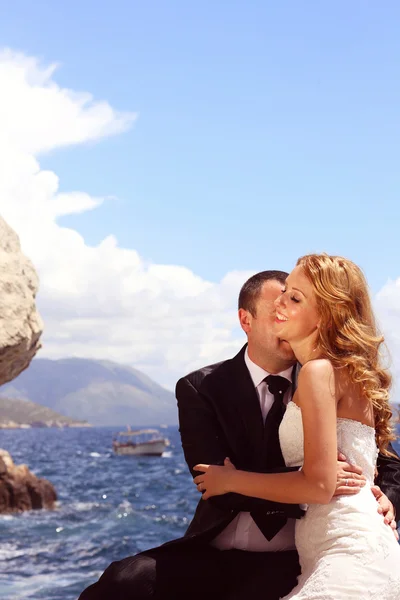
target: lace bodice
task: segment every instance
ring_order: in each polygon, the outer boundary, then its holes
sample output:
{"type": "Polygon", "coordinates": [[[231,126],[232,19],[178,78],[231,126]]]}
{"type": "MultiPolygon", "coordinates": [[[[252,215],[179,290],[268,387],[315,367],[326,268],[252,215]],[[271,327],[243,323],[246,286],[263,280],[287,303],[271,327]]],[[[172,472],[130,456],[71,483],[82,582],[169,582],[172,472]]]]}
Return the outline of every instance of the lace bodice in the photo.
{"type": "MultiPolygon", "coordinates": [[[[375,430],[371,427],[354,420],[338,417],[337,422],[337,436],[338,450],[344,454],[350,463],[359,465],[362,469],[368,481],[372,484],[374,477],[376,461],[378,453],[375,438],[375,430]]],[[[299,406],[293,402],[289,402],[279,430],[280,443],[285,462],[287,466],[298,466],[302,464],[304,458],[303,445],[304,443],[301,410],[299,406]]]]}
{"type": "MultiPolygon", "coordinates": [[[[368,483],[356,494],[334,496],[328,504],[310,504],[304,517],[296,521],[295,539],[302,571],[295,589],[283,600],[357,600],[361,599],[400,600],[400,576],[397,571],[400,561],[400,548],[391,530],[377,510],[377,504],[368,484],[373,484],[377,454],[374,428],[364,425],[357,421],[345,418],[337,418],[337,436],[338,448],[346,457],[349,462],[361,466],[368,483]]],[[[301,466],[304,457],[302,416],[301,409],[293,402],[289,402],[279,430],[281,448],[287,466],[301,466]]]]}

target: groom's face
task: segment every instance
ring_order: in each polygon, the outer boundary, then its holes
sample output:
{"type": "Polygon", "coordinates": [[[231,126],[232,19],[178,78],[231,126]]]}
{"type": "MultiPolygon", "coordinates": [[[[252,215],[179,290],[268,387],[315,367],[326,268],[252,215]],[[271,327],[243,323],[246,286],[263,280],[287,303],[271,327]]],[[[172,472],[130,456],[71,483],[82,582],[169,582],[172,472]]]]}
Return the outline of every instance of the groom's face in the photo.
{"type": "Polygon", "coordinates": [[[263,355],[269,360],[282,362],[282,370],[287,365],[294,363],[295,359],[294,355],[288,343],[279,339],[275,332],[276,328],[275,323],[276,310],[275,309],[275,301],[282,293],[284,285],[275,280],[269,280],[264,283],[256,302],[254,315],[240,308],[239,316],[242,327],[247,335],[248,339],[249,355],[260,360],[263,355]]]}

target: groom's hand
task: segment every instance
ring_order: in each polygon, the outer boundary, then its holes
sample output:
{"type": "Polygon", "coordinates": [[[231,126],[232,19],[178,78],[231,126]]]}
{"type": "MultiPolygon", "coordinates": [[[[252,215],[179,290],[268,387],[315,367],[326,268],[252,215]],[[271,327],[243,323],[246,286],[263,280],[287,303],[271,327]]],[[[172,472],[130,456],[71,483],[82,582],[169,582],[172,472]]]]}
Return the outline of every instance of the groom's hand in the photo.
{"type": "Polygon", "coordinates": [[[362,468],[356,465],[352,465],[346,461],[346,457],[342,453],[338,452],[337,473],[337,484],[334,496],[343,495],[353,495],[358,493],[362,487],[365,487],[366,479],[362,472],[362,468]]]}
{"type": "Polygon", "coordinates": [[[399,537],[397,530],[397,524],[395,518],[395,510],[392,503],[389,499],[382,491],[379,486],[373,485],[371,489],[378,503],[378,511],[384,518],[384,522],[389,525],[393,530],[395,536],[398,541],[399,537]]]}

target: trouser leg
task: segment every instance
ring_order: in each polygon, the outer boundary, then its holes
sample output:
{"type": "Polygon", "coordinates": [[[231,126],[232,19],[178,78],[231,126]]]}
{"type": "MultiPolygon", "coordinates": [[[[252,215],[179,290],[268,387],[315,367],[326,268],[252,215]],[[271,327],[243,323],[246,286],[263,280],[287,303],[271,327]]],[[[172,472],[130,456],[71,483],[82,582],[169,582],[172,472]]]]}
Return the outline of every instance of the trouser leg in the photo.
{"type": "Polygon", "coordinates": [[[83,592],[78,600],[205,600],[258,600],[277,600],[288,593],[294,587],[299,570],[297,552],[265,553],[257,553],[234,550],[220,551],[207,545],[201,546],[189,546],[183,545],[156,548],[111,564],[98,581],[83,592]]]}

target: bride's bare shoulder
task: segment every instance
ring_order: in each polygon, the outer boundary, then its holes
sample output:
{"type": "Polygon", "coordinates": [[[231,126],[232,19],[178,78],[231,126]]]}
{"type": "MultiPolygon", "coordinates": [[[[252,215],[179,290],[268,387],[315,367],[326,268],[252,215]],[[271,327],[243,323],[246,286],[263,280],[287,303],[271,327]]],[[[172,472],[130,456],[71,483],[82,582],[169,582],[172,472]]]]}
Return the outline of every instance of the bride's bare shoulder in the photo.
{"type": "Polygon", "coordinates": [[[328,398],[336,399],[335,375],[333,366],[331,362],[324,358],[309,361],[303,365],[300,371],[298,380],[299,404],[301,404],[303,398],[306,402],[312,397],[321,398],[328,398]]]}
{"type": "Polygon", "coordinates": [[[301,369],[299,375],[299,382],[301,377],[305,379],[317,377],[333,375],[334,371],[334,368],[332,364],[328,359],[324,358],[319,358],[317,359],[311,360],[304,364],[301,369]]]}

